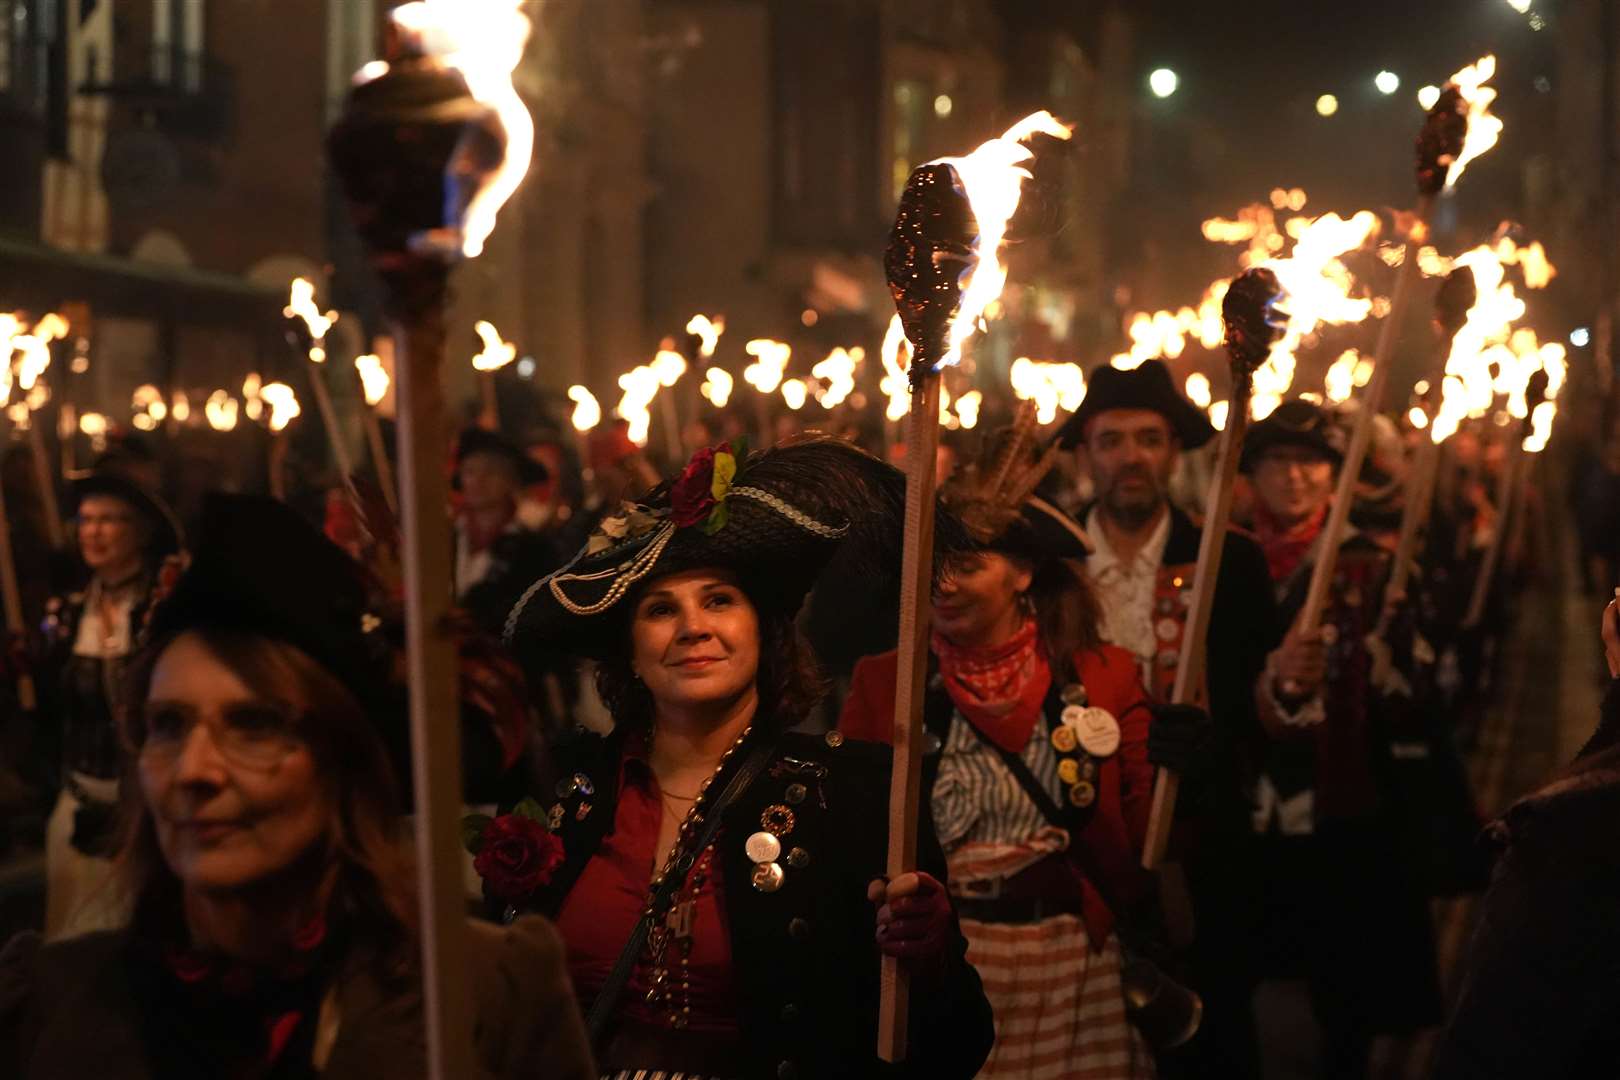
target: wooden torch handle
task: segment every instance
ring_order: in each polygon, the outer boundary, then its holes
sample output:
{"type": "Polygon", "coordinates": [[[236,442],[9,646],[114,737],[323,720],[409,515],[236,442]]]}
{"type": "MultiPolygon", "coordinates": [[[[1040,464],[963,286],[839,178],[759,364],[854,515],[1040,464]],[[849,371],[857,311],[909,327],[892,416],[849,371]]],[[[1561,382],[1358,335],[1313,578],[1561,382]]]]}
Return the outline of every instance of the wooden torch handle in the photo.
{"type": "MultiPolygon", "coordinates": [[[[933,547],[940,376],[929,372],[913,391],[908,421],[905,464],[906,491],[893,740],[893,760],[889,807],[887,872],[890,879],[915,869],[920,804],[922,719],[929,648],[929,626],[933,571],[933,547]]],[[[898,1063],[906,1057],[910,979],[896,958],[881,957],[878,1053],[885,1062],[898,1063]]]]}

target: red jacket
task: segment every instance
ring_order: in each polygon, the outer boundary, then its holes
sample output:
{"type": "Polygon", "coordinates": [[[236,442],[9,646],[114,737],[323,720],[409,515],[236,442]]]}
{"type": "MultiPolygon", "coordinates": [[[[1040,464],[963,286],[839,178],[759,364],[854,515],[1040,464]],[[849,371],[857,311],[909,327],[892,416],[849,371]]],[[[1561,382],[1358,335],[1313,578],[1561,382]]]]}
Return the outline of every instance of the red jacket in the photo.
{"type": "MultiPolygon", "coordinates": [[[[1148,882],[1139,862],[1150,811],[1154,772],[1147,756],[1147,737],[1151,716],[1135,659],[1128,651],[1112,646],[1076,653],[1074,664],[1091,704],[1108,710],[1121,726],[1120,750],[1100,763],[1098,778],[1098,800],[1094,814],[1070,844],[1077,861],[1105,879],[1101,889],[1089,879],[1083,881],[1083,917],[1094,948],[1100,948],[1112,930],[1115,917],[1103,895],[1127,902],[1141,895],[1148,882]]],[[[838,728],[851,738],[891,744],[898,654],[892,651],[862,659],[855,667],[838,728]]],[[[922,805],[930,805],[925,791],[922,805]]]]}

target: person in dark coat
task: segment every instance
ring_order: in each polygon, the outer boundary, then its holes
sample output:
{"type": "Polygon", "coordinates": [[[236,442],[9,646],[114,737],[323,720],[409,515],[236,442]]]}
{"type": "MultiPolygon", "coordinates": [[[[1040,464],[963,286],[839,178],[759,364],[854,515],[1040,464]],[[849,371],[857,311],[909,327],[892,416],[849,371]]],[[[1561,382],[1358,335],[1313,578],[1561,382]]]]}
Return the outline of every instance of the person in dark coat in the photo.
{"type": "MultiPolygon", "coordinates": [[[[20,935],[0,955],[0,1075],[19,1080],[95,1077],[107,1080],[274,1080],[427,1076],[414,875],[403,854],[400,807],[379,725],[402,710],[403,695],[394,682],[395,657],[357,566],[288,508],[268,499],[216,495],[206,504],[195,562],[153,609],[145,643],[129,668],[122,734],[133,755],[124,793],[120,883],[134,913],[128,925],[46,945],[34,934],[20,935]]],[[[561,942],[550,923],[531,917],[508,927],[472,926],[464,955],[474,1015],[476,1078],[587,1080],[595,1075],[563,967],[561,942]]]]}
{"type": "Polygon", "coordinates": [[[1240,464],[1256,492],[1255,525],[1289,631],[1260,682],[1260,716],[1267,735],[1259,767],[1254,825],[1260,846],[1258,903],[1261,976],[1306,982],[1322,1039],[1320,1067],[1325,1077],[1362,1077],[1376,1039],[1404,1037],[1439,1022],[1440,1004],[1434,934],[1420,870],[1403,855],[1403,832],[1412,825],[1399,817],[1387,783],[1392,704],[1370,684],[1372,657],[1366,642],[1379,617],[1389,571],[1389,554],[1354,530],[1338,538],[1339,552],[1320,625],[1310,630],[1298,624],[1316,565],[1328,541],[1325,532],[1345,435],[1322,408],[1292,399],[1250,430],[1240,464]]]}
{"type": "Polygon", "coordinates": [[[103,887],[112,873],[109,857],[114,844],[114,810],[119,799],[119,781],[126,763],[114,716],[123,672],[135,644],[163,563],[180,549],[182,535],[173,514],[160,498],[119,472],[101,472],[79,480],[73,488],[78,552],[89,581],[81,588],[49,600],[42,626],[40,676],[42,712],[59,752],[60,790],[46,830],[47,874],[46,935],[53,939],[117,924],[126,914],[103,887]]]}
{"type": "MultiPolygon", "coordinates": [[[[1182,958],[1189,982],[1205,999],[1205,1018],[1199,1034],[1169,1065],[1185,1075],[1256,1075],[1260,1064],[1252,1008],[1252,836],[1248,819],[1254,755],[1262,741],[1254,689],[1281,634],[1264,557],[1254,540],[1234,529],[1226,534],[1207,641],[1206,670],[1211,714],[1222,737],[1210,744],[1218,760],[1208,763],[1197,793],[1185,791],[1172,858],[1186,867],[1195,933],[1182,958]]],[[[1151,360],[1130,371],[1105,366],[1094,373],[1084,402],[1059,432],[1060,445],[1078,447],[1098,498],[1083,518],[1093,549],[1086,562],[1086,573],[1100,600],[1104,639],[1131,652],[1155,701],[1170,701],[1186,639],[1186,625],[1204,529],[1169,500],[1170,483],[1183,452],[1205,446],[1216,433],[1203,413],[1177,391],[1163,362],[1151,360]]]]}
{"type": "MultiPolygon", "coordinates": [[[[508,636],[517,649],[562,648],[599,661],[598,686],[616,724],[609,736],[582,735],[555,753],[555,778],[536,798],[565,855],[559,867],[509,910],[532,907],[555,916],[606,1076],[670,1074],[749,1080],[889,1076],[877,1058],[880,955],[896,957],[913,971],[907,1054],[892,1075],[966,1079],[985,1061],[992,1037],[990,1011],[948,898],[937,840],[920,835],[916,870],[885,880],[889,749],[842,738],[789,733],[819,696],[820,678],[792,620],[818,572],[841,542],[859,543],[897,523],[903,481],[898,472],[837,439],[808,439],[738,460],[728,444],[699,452],[678,479],[605,519],[575,562],[530,587],[508,618],[508,636]]],[[[484,880],[494,896],[512,887],[494,867],[484,880]]]]}
{"type": "Polygon", "coordinates": [[[1547,784],[1516,802],[1486,833],[1499,858],[1466,959],[1455,1007],[1436,1050],[1434,1080],[1492,1080],[1531,1076],[1553,1080],[1620,1075],[1620,1030],[1612,1020],[1620,1006],[1620,923],[1613,914],[1620,897],[1620,663],[1620,627],[1615,600],[1604,611],[1601,631],[1611,681],[1603,700],[1599,727],[1573,763],[1547,784]]]}
{"type": "Polygon", "coordinates": [[[455,524],[454,579],[458,604],[489,630],[498,631],[505,613],[527,583],[555,568],[562,559],[541,526],[527,511],[545,509],[522,498],[526,489],[549,479],[548,469],[501,435],[480,428],[466,428],[459,437],[453,486],[461,502],[455,524]]]}

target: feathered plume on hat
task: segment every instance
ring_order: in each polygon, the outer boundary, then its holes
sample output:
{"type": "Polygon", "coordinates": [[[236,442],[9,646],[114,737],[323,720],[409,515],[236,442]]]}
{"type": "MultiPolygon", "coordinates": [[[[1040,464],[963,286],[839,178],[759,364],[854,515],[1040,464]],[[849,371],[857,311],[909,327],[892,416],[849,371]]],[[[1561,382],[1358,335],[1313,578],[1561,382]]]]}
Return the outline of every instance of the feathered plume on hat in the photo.
{"type": "MultiPolygon", "coordinates": [[[[739,576],[757,608],[778,613],[795,613],[839,544],[849,543],[862,553],[861,564],[877,572],[899,563],[904,505],[904,474],[844,440],[813,434],[754,454],[730,443],[699,451],[680,474],[602,521],[576,557],[564,568],[530,585],[507,617],[506,639],[515,644],[599,657],[621,649],[622,600],[653,578],[686,570],[723,567],[739,576]]],[[[949,547],[957,531],[949,520],[936,527],[936,541],[949,547]]]]}
{"type": "Polygon", "coordinates": [[[1049,558],[1084,558],[1092,546],[1080,526],[1061,510],[1034,492],[1058,460],[1060,448],[1056,441],[1042,449],[1034,401],[1022,403],[1012,425],[992,435],[980,460],[963,468],[945,484],[940,494],[943,505],[979,547],[1011,552],[1039,561],[1049,558]]]}

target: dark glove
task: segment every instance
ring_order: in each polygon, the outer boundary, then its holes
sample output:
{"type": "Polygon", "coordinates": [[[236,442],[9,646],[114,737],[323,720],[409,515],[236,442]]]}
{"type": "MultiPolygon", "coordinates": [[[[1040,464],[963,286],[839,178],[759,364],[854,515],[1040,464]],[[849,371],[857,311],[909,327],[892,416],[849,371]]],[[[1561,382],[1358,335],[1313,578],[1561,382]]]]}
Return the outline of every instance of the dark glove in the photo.
{"type": "Polygon", "coordinates": [[[918,871],[900,875],[889,882],[874,880],[868,887],[868,900],[878,905],[876,939],[881,953],[910,961],[925,970],[943,962],[951,936],[952,910],[945,888],[927,873],[918,871]]]}
{"type": "Polygon", "coordinates": [[[1148,735],[1148,758],[1153,765],[1171,770],[1181,775],[1183,779],[1200,777],[1215,765],[1215,751],[1218,743],[1216,727],[1206,710],[1195,706],[1165,704],[1153,706],[1153,716],[1148,735]]]}

